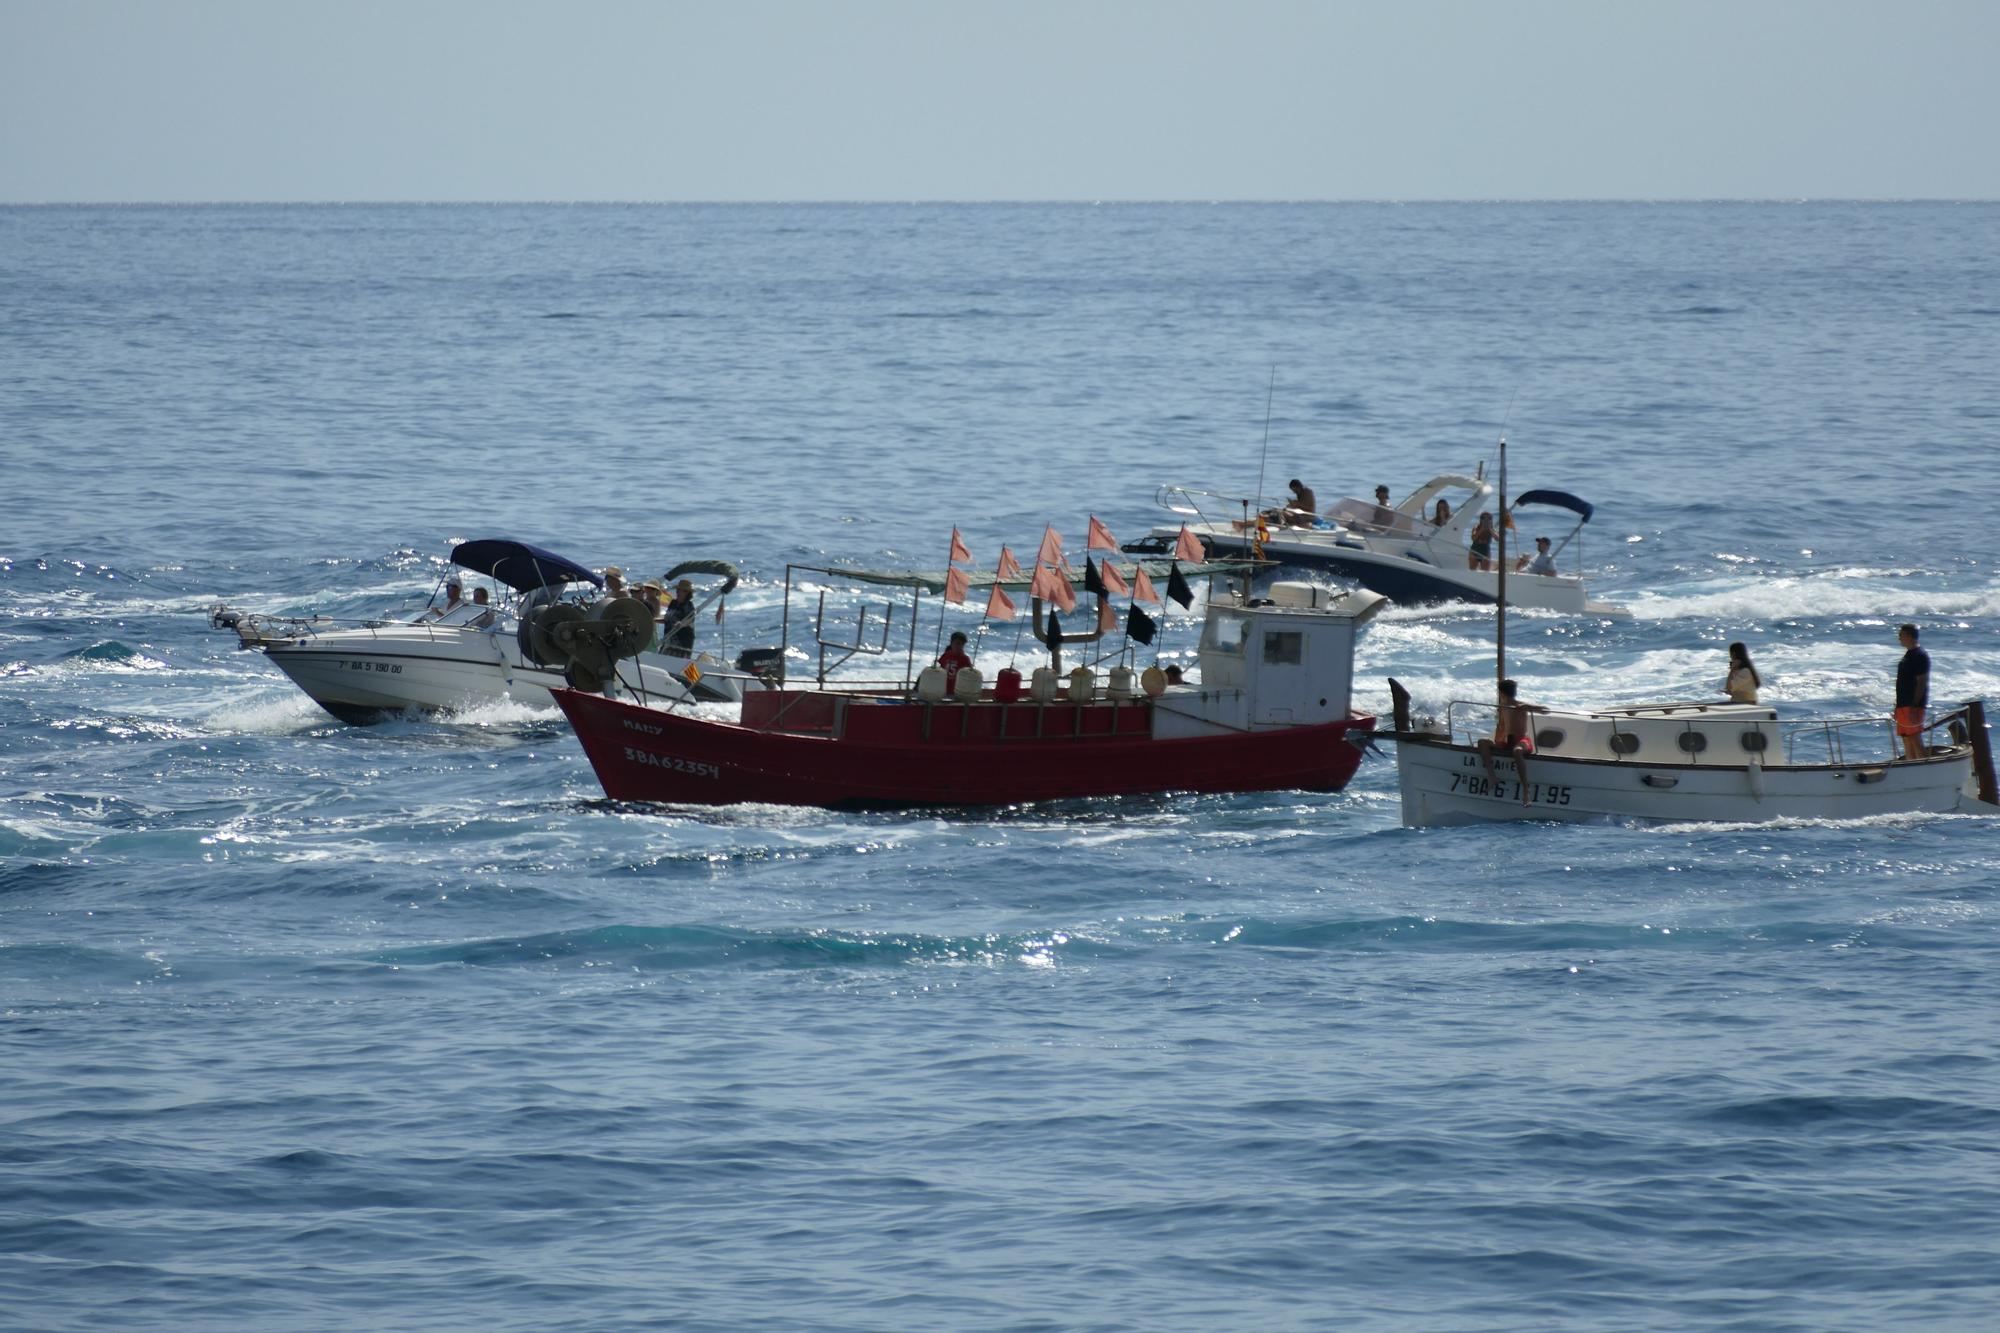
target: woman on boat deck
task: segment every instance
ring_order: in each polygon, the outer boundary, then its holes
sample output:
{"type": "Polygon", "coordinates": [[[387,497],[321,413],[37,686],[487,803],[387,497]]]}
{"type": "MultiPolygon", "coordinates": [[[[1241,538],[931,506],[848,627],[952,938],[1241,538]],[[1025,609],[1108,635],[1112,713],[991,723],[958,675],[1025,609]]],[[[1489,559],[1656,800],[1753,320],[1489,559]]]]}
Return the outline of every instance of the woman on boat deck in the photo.
{"type": "Polygon", "coordinates": [[[1496,754],[1515,761],[1521,804],[1530,804],[1529,778],[1525,758],[1534,752],[1532,713],[1547,711],[1540,706],[1518,701],[1516,682],[1510,678],[1499,682],[1499,697],[1493,738],[1480,738],[1476,743],[1488,781],[1498,781],[1492,765],[1496,754]]]}
{"type": "Polygon", "coordinates": [[[1436,502],[1431,522],[1436,527],[1444,527],[1449,520],[1451,515],[1451,509],[1446,499],[1440,497],[1436,502]]]}
{"type": "Polygon", "coordinates": [[[1489,571],[1495,568],[1491,555],[1492,548],[1496,535],[1491,511],[1482,511],[1469,543],[1468,568],[1475,571],[1489,571]]]}
{"type": "Polygon", "coordinates": [[[1740,642],[1733,642],[1728,645],[1729,666],[1723,688],[1730,701],[1737,703],[1755,704],[1759,702],[1758,691],[1761,685],[1761,680],[1747,652],[1746,646],[1740,642]]]}
{"type": "Polygon", "coordinates": [[[936,665],[946,670],[945,690],[948,695],[954,692],[958,670],[974,665],[965,650],[967,635],[963,632],[953,632],[946,649],[936,660],[936,665]]]}

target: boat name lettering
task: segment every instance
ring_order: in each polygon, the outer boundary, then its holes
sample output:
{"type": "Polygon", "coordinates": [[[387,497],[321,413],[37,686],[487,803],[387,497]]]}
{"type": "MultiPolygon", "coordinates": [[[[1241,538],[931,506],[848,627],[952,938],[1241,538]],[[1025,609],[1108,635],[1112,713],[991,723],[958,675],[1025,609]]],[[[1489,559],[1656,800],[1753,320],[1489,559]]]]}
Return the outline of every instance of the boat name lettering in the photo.
{"type": "MultiPolygon", "coordinates": [[[[1451,792],[1509,800],[1519,803],[1522,799],[1522,783],[1504,778],[1487,778],[1481,774],[1452,773],[1451,792]]],[[[1527,784],[1527,804],[1540,804],[1561,807],[1571,805],[1572,793],[1568,786],[1531,782],[1527,784]]]]}
{"type": "Polygon", "coordinates": [[[719,778],[720,770],[717,764],[652,754],[627,745],[624,749],[624,756],[630,762],[658,767],[673,771],[712,778],[719,778]]]}
{"type": "Polygon", "coordinates": [[[653,735],[664,734],[665,728],[660,726],[637,721],[630,719],[621,719],[622,725],[628,729],[634,730],[653,735]]]}

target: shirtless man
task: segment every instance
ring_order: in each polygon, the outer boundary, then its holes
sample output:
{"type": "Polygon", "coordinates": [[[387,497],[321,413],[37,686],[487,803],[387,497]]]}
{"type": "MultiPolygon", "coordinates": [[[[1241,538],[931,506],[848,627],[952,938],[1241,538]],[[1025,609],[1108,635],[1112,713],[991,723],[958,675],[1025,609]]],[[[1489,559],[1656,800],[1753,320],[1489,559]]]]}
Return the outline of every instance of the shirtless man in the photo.
{"type": "Polygon", "coordinates": [[[1498,689],[1499,697],[1494,732],[1491,739],[1481,738],[1477,743],[1486,775],[1490,781],[1498,782],[1493,765],[1495,754],[1515,760],[1522,805],[1530,805],[1528,773],[1525,760],[1534,750],[1532,714],[1547,711],[1540,706],[1524,703],[1518,699],[1516,682],[1511,678],[1500,681],[1498,689]]]}

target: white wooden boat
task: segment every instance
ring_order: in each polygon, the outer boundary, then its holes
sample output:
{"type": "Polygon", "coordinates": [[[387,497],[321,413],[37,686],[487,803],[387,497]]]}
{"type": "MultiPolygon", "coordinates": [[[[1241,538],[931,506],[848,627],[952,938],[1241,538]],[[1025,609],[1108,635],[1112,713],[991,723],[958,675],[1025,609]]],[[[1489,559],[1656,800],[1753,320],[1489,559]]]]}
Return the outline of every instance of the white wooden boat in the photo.
{"type": "MultiPolygon", "coordinates": [[[[1442,719],[1412,719],[1408,691],[1391,679],[1402,823],[1414,827],[1520,820],[1710,822],[1853,819],[1906,813],[1998,812],[1990,742],[1982,705],[1975,701],[1928,720],[1926,736],[1943,733],[1944,744],[1926,743],[1925,757],[1898,761],[1890,718],[1782,719],[1771,706],[1734,703],[1666,703],[1587,711],[1529,706],[1534,730],[1530,754],[1492,753],[1499,703],[1453,702],[1442,719]]],[[[1505,677],[1506,621],[1511,585],[1503,534],[1496,611],[1496,682],[1505,677]]],[[[1505,505],[1506,444],[1500,441],[1499,497],[1505,505]]]]}
{"type": "Polygon", "coordinates": [[[1784,719],[1769,705],[1668,703],[1589,711],[1550,710],[1536,713],[1535,751],[1524,764],[1497,754],[1488,765],[1476,742],[1492,732],[1493,703],[1453,702],[1441,719],[1410,719],[1407,694],[1392,681],[1402,823],[1422,827],[1515,820],[1714,822],[1841,820],[1905,813],[1995,812],[1991,750],[1982,707],[1974,702],[1932,717],[1932,735],[1943,738],[1920,760],[1895,760],[1892,725],[1888,718],[1784,719]]]}

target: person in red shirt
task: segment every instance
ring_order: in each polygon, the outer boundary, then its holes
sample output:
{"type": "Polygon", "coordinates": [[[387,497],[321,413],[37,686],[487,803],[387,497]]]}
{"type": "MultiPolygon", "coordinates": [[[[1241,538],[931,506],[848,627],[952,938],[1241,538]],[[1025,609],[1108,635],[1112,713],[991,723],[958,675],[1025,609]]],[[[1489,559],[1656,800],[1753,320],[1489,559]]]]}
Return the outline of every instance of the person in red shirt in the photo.
{"type": "Polygon", "coordinates": [[[951,636],[947,647],[936,661],[936,665],[946,670],[946,694],[954,691],[958,669],[970,668],[973,664],[965,649],[968,637],[962,632],[954,632],[951,636]]]}

